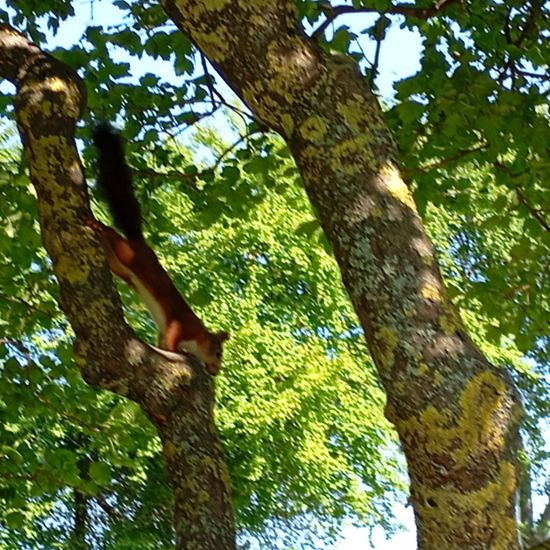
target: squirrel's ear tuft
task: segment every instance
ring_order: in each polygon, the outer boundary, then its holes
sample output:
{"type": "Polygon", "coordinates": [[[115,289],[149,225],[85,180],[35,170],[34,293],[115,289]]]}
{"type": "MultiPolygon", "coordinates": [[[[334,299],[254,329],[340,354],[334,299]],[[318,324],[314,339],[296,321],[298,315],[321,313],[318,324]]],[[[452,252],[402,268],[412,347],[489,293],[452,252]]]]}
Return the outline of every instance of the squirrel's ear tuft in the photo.
{"type": "Polygon", "coordinates": [[[229,333],[225,331],[221,331],[215,334],[218,341],[221,343],[225,341],[229,338],[229,333]]]}

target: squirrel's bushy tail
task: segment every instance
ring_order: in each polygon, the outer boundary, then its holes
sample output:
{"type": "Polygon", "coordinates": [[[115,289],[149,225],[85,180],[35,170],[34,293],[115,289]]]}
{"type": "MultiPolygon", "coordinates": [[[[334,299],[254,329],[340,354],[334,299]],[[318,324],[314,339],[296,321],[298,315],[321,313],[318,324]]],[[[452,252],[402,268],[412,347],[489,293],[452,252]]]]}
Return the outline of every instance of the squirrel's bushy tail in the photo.
{"type": "Polygon", "coordinates": [[[131,171],[125,160],[124,147],[120,134],[108,123],[99,123],[93,131],[93,140],[98,152],[97,165],[98,169],[97,182],[107,201],[116,226],[121,229],[128,239],[143,240],[142,223],[140,207],[134,194],[131,171]]]}

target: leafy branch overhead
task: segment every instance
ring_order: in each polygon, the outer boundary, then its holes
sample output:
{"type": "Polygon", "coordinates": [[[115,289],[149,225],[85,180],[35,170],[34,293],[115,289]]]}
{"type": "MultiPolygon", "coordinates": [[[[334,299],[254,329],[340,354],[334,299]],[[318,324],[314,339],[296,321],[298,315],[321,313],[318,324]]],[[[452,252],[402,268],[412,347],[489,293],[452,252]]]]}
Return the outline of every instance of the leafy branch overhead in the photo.
{"type": "Polygon", "coordinates": [[[410,4],[392,4],[386,1],[374,3],[372,7],[365,5],[341,5],[333,6],[327,3],[319,3],[319,10],[325,15],[326,19],[316,28],[312,34],[314,38],[320,36],[339,16],[351,14],[372,13],[384,15],[400,15],[425,20],[440,14],[450,6],[455,5],[463,6],[463,0],[441,0],[428,7],[417,7],[410,4]]]}
{"type": "MultiPolygon", "coordinates": [[[[183,424],[202,442],[195,447],[204,449],[214,466],[197,469],[201,496],[207,486],[220,503],[219,507],[207,506],[207,512],[218,516],[219,530],[230,545],[234,542],[232,509],[225,507],[223,494],[229,491],[218,441],[212,425],[212,384],[204,371],[195,364],[195,370],[179,354],[168,360],[138,340],[122,318],[120,303],[108,278],[98,240],[90,225],[91,216],[83,174],[74,142],[75,124],[80,114],[85,96],[80,78],[64,65],[42,51],[10,27],[3,25],[0,29],[0,72],[17,86],[16,109],[18,125],[29,163],[30,178],[38,197],[42,238],[60,286],[60,304],[75,331],[75,360],[87,382],[135,400],[158,428],[159,434],[167,447],[166,467],[175,473],[182,464],[193,464],[193,457],[181,455],[185,442],[179,431],[183,424]],[[199,404],[189,397],[195,394],[201,395],[203,402],[199,404]],[[212,477],[210,469],[217,466],[218,476],[212,477]]],[[[107,483],[109,469],[103,466],[80,469],[80,476],[94,478],[98,485],[107,483]]],[[[194,514],[198,505],[197,490],[186,490],[186,502],[190,503],[194,514]]],[[[188,536],[190,545],[213,536],[200,533],[196,538],[188,536]]],[[[75,495],[80,499],[85,498],[80,488],[75,488],[75,495]]],[[[64,458],[53,459],[46,459],[54,466],[64,458]]],[[[56,451],[53,456],[66,455],[66,451],[56,451]]],[[[174,486],[178,485],[177,477],[172,478],[174,486]]]]}
{"type": "MultiPolygon", "coordinates": [[[[53,268],[60,285],[60,302],[76,333],[77,360],[82,364],[83,373],[89,382],[114,390],[141,402],[147,392],[146,388],[162,363],[157,357],[145,358],[145,352],[122,319],[120,303],[101,263],[101,255],[97,241],[87,224],[90,217],[87,189],[74,141],[74,126],[81,112],[85,96],[81,80],[63,64],[43,52],[10,27],[3,24],[0,28],[0,61],[3,75],[17,85],[17,107],[18,125],[29,161],[31,180],[38,196],[41,231],[44,245],[53,263],[53,268]],[[120,353],[112,351],[125,342],[136,349],[137,356],[133,361],[142,362],[144,370],[141,381],[134,377],[135,367],[131,360],[114,362],[120,353]],[[103,319],[98,326],[97,315],[103,319]],[[106,301],[105,294],[112,296],[106,301]]],[[[151,396],[153,408],[156,397],[151,396]]]]}
{"type": "MultiPolygon", "coordinates": [[[[238,542],[264,548],[333,544],[346,521],[394,530],[395,499],[410,501],[416,517],[419,545],[424,548],[518,547],[516,501],[520,510],[523,544],[533,548],[546,537],[547,501],[541,514],[531,500],[547,484],[548,456],[543,435],[548,413],[550,211],[547,108],[549,44],[545,37],[548,6],[540,0],[508,3],[273,0],[262,2],[131,1],[93,2],[7,0],[0,12],[0,74],[18,86],[1,88],[0,148],[0,547],[131,547],[232,548],[238,542]],[[177,287],[211,325],[232,330],[224,366],[216,381],[216,424],[225,451],[223,458],[214,428],[214,384],[199,365],[167,362],[150,350],[154,327],[144,308],[125,285],[119,286],[125,313],[89,225],[88,187],[94,200],[96,170],[89,136],[97,120],[108,120],[121,129],[144,217],[146,237],[177,287]],[[518,452],[518,386],[525,402],[523,450],[518,452]],[[406,487],[396,438],[405,454],[410,485],[406,487]],[[25,151],[18,150],[13,120],[17,118],[25,151]]],[[[93,213],[108,223],[102,202],[93,200],[93,213]]]]}

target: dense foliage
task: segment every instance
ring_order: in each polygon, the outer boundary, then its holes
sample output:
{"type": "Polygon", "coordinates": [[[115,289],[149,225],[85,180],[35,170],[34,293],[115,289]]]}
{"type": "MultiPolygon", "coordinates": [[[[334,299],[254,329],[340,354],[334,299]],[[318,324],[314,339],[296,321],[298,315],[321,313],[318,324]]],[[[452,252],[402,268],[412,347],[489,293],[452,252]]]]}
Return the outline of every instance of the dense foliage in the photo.
{"type": "MultiPolygon", "coordinates": [[[[241,539],[295,540],[336,533],[344,516],[364,525],[391,522],[392,493],[401,489],[391,433],[383,417],[383,399],[329,249],[303,193],[287,149],[263,129],[214,77],[214,72],[154,1],[75,2],[53,0],[37,2],[7,2],[1,15],[79,72],[87,84],[89,109],[80,132],[90,181],[95,177],[88,140],[94,119],[117,120],[124,128],[147,222],[148,237],[181,288],[214,327],[232,331],[224,372],[218,379],[218,423],[231,471],[241,539]],[[198,124],[194,138],[184,131],[198,124]]],[[[547,458],[542,435],[548,414],[550,207],[547,112],[544,65],[550,57],[548,41],[543,40],[544,3],[538,1],[478,4],[448,3],[444,17],[432,18],[399,11],[387,1],[352,1],[347,8],[368,12],[363,25],[349,23],[326,3],[301,0],[296,5],[309,29],[331,22],[316,35],[322,48],[355,55],[374,86],[384,69],[377,54],[388,32],[400,25],[423,36],[420,71],[397,83],[386,113],[402,152],[403,167],[439,253],[447,283],[474,337],[494,362],[513,366],[526,398],[525,463],[531,465],[533,488],[544,492],[547,458]],[[366,43],[373,55],[361,53],[366,43]]],[[[6,548],[77,547],[83,540],[110,548],[156,548],[171,541],[169,491],[153,431],[136,406],[84,385],[71,359],[69,327],[56,306],[56,285],[40,243],[35,200],[10,126],[4,126],[0,158],[0,543],[6,548]]],[[[122,288],[131,322],[152,342],[153,326],[129,292],[122,288]]],[[[8,117],[14,114],[10,90],[0,99],[8,117]]]]}
{"type": "MultiPolygon", "coordinates": [[[[232,339],[218,385],[218,421],[232,473],[238,517],[244,539],[253,535],[308,539],[313,534],[336,532],[343,517],[350,517],[363,524],[385,523],[390,516],[389,495],[400,487],[394,460],[387,458],[393,445],[382,414],[383,396],[376,383],[351,308],[338,281],[337,267],[316,234],[307,237],[312,217],[283,145],[277,141],[268,143],[278,160],[270,175],[279,185],[269,187],[243,152],[228,161],[219,175],[206,181],[162,182],[158,189],[142,193],[149,236],[180,288],[185,288],[192,304],[198,306],[213,327],[232,327],[232,339]],[[222,199],[228,208],[214,208],[222,199]]],[[[55,290],[39,243],[32,196],[28,201],[30,213],[22,206],[30,193],[26,178],[7,177],[2,217],[14,221],[2,231],[26,232],[34,239],[1,239],[6,245],[2,267],[14,286],[2,285],[10,295],[1,302],[8,321],[3,330],[3,424],[5,500],[6,544],[24,541],[33,547],[54,547],[71,534],[69,527],[78,511],[76,494],[82,494],[91,518],[89,540],[131,543],[143,547],[158,548],[158,536],[168,544],[171,538],[168,484],[161,468],[160,448],[147,422],[135,406],[85,386],[72,363],[66,325],[51,300],[55,290]],[[49,314],[40,316],[40,308],[49,308],[49,314]],[[18,254],[29,260],[17,262],[18,254]],[[138,515],[140,528],[133,526],[138,515]],[[19,321],[8,322],[11,314],[19,321]]],[[[127,314],[146,340],[154,340],[154,329],[142,308],[122,286],[130,307],[127,314]]],[[[180,150],[170,167],[178,169],[190,162],[190,154],[180,150]]],[[[204,142],[214,150],[221,147],[206,132],[204,142]]]]}

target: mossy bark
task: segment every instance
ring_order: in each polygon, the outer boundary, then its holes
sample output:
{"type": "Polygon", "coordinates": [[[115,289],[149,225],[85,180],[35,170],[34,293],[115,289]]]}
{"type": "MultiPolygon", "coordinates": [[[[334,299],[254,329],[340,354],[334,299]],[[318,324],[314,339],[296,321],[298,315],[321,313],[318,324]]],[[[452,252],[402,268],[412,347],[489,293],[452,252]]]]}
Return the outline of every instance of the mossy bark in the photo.
{"type": "Polygon", "coordinates": [[[86,101],[85,86],[73,71],[29,42],[25,37],[6,25],[0,25],[0,76],[15,83],[17,120],[33,184],[37,193],[42,238],[60,286],[60,303],[74,330],[76,362],[87,382],[127,397],[139,403],[155,425],[163,444],[165,460],[173,488],[178,548],[198,550],[225,550],[234,548],[235,532],[227,471],[213,423],[213,382],[202,366],[182,360],[169,361],[138,340],[124,321],[119,299],[113,285],[100,243],[88,224],[91,215],[84,173],[75,144],[75,127],[86,101]]]}
{"type": "Polygon", "coordinates": [[[326,55],[299,26],[294,0],[208,0],[164,0],[163,4],[171,19],[195,42],[229,84],[263,123],[280,133],[288,143],[339,264],[345,284],[365,332],[367,343],[387,393],[387,417],[395,424],[406,455],[411,482],[411,499],[416,516],[420,549],[512,549],[518,547],[515,511],[518,475],[516,457],[521,409],[517,392],[508,373],[491,365],[468,337],[458,313],[447,296],[432,247],[410,193],[399,174],[396,149],[378,103],[350,58],[326,55]]]}

